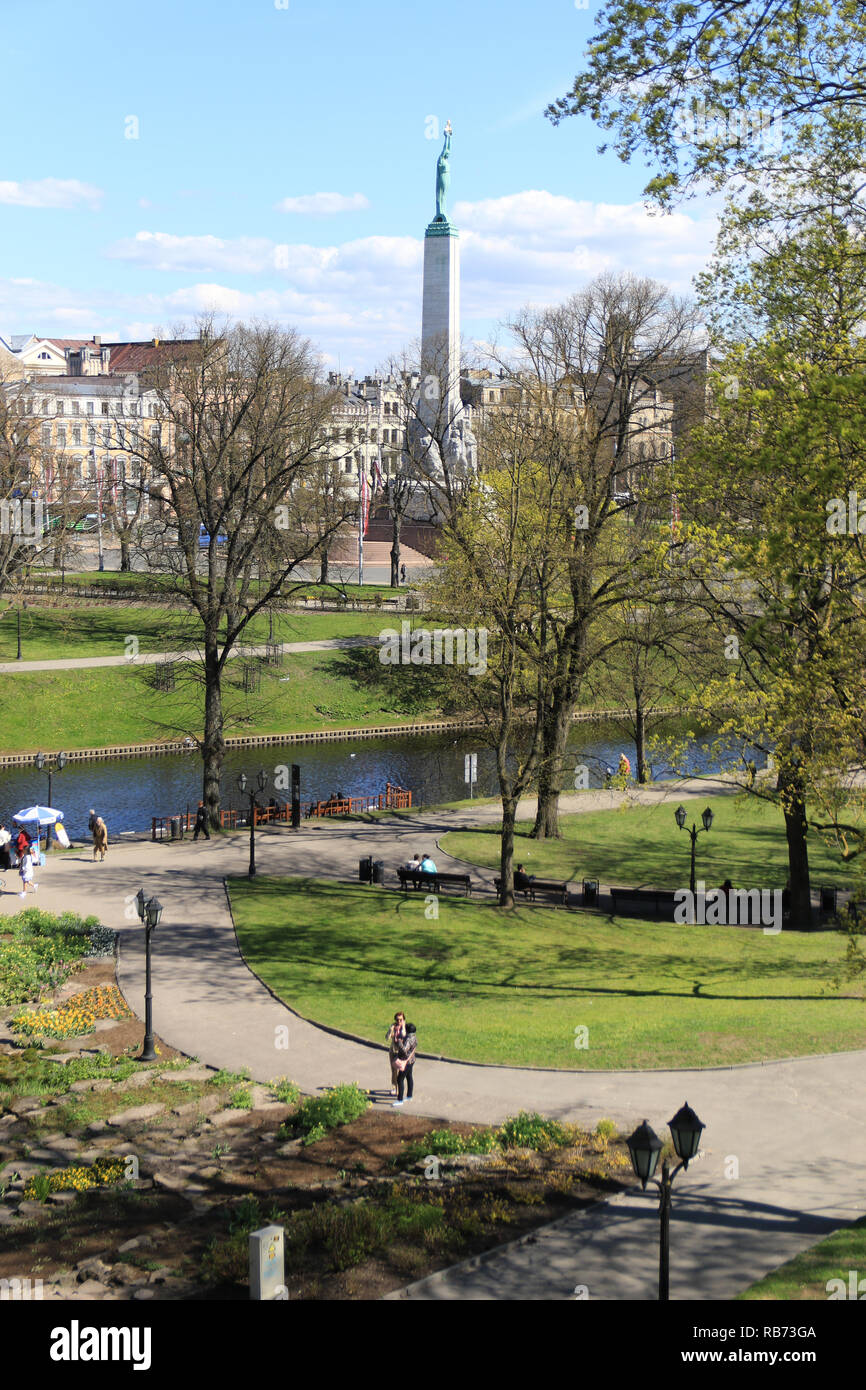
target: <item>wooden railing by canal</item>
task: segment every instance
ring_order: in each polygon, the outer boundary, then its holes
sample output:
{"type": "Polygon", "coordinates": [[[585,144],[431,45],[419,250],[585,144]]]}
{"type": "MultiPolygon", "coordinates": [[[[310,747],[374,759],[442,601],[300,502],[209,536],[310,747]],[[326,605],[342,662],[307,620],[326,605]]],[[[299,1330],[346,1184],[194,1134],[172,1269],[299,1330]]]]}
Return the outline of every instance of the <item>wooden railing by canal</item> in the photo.
{"type": "MultiPolygon", "coordinates": [[[[413,791],[387,783],[385,792],[361,797],[335,797],[314,802],[307,801],[301,802],[302,818],[339,817],[375,810],[410,809],[413,803],[413,791]]],[[[187,811],[168,816],[152,817],[151,837],[154,841],[181,837],[171,832],[173,821],[181,835],[195,830],[195,812],[187,811]]],[[[291,804],[285,803],[253,808],[254,825],[291,823],[291,804]]],[[[249,815],[234,808],[220,810],[220,824],[222,829],[232,829],[249,824],[249,815]]]]}

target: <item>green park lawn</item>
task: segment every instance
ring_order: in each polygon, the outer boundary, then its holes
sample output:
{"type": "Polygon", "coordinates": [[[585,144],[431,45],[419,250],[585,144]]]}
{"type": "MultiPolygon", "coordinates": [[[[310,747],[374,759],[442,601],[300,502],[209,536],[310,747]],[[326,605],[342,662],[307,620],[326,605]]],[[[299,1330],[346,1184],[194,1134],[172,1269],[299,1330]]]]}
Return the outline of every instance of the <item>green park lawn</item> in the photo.
{"type": "Polygon", "coordinates": [[[473,1061],[567,1069],[662,1068],[713,1066],[866,1047],[866,1008],[862,987],[832,987],[846,948],[843,934],[743,931],[733,928],[681,926],[525,905],[506,915],[495,906],[457,897],[440,899],[438,920],[427,919],[423,896],[308,879],[230,879],[232,910],[244,959],[273,991],[304,1017],[380,1042],[396,1009],[403,1009],[418,1026],[420,1051],[473,1061]],[[580,1026],[588,1027],[588,1047],[577,1047],[580,1026]]]}
{"type": "MultiPolygon", "coordinates": [[[[29,604],[21,616],[22,660],[123,656],[127,651],[127,638],[135,636],[141,653],[161,652],[185,646],[193,649],[200,639],[200,623],[163,607],[133,607],[117,602],[93,607],[48,608],[29,604]]],[[[298,642],[376,634],[390,623],[386,612],[287,612],[274,616],[274,641],[298,642]]],[[[17,659],[17,610],[11,607],[0,620],[0,663],[17,659]]],[[[260,616],[251,622],[242,639],[244,645],[262,644],[269,640],[268,617],[260,616]]]]}
{"type": "MultiPolygon", "coordinates": [[[[522,862],[529,874],[577,882],[588,876],[605,884],[679,889],[689,886],[690,840],[686,831],[679,831],[673,814],[680,801],[674,788],[668,800],[650,805],[627,805],[621,810],[561,815],[562,839],[538,842],[530,837],[532,821],[518,823],[515,846],[515,862],[522,862]]],[[[715,814],[712,828],[697,837],[696,878],[705,880],[708,890],[729,878],[736,888],[783,888],[788,877],[786,840],[780,811],[755,799],[728,795],[686,800],[687,826],[700,825],[703,808],[709,804],[715,814]]],[[[488,869],[500,866],[500,830],[494,826],[476,830],[448,832],[440,841],[443,851],[488,869]]],[[[817,837],[808,840],[813,885],[851,886],[851,869],[817,837]]]]}
{"type": "MultiPolygon", "coordinates": [[[[786,1300],[827,1300],[833,1294],[838,1299],[849,1299],[851,1295],[850,1273],[855,1270],[858,1282],[866,1277],[866,1217],[853,1224],[842,1228],[769,1274],[738,1295],[739,1299],[749,1301],[786,1300]],[[828,1288],[829,1280],[842,1280],[844,1288],[835,1285],[828,1288]]],[[[856,1295],[859,1301],[866,1297],[866,1283],[856,1295]]]]}
{"type": "MultiPolygon", "coordinates": [[[[0,673],[0,707],[4,712],[0,734],[0,753],[35,750],[34,710],[39,710],[39,745],[60,748],[92,748],[173,738],[180,732],[202,730],[202,686],[197,678],[178,683],[174,692],[155,692],[153,666],[123,667],[0,673]]],[[[279,668],[264,667],[260,692],[247,695],[242,690],[242,662],[228,662],[224,684],[225,730],[226,737],[398,724],[442,715],[435,682],[412,681],[413,668],[398,670],[390,681],[379,674],[396,670],[379,665],[375,647],[348,651],[338,650],[289,654],[279,668]]]]}

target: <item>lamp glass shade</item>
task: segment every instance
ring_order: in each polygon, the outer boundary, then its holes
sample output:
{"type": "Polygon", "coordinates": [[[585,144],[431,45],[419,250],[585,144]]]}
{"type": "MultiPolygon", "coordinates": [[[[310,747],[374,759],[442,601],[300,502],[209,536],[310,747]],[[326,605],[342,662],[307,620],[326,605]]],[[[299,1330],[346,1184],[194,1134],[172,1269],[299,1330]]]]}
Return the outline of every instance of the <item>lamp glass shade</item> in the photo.
{"type": "Polygon", "coordinates": [[[702,814],[702,820],[705,831],[709,831],[712,825],[714,817],[714,813],[710,807],[707,807],[702,814]]]}
{"type": "Polygon", "coordinates": [[[669,1122],[674,1147],[678,1157],[686,1164],[696,1155],[699,1149],[702,1131],[705,1127],[687,1102],[669,1122]]]}
{"type": "Polygon", "coordinates": [[[237,784],[240,791],[243,795],[247,785],[247,779],[244,773],[242,771],[237,779],[237,784]]]}
{"type": "Polygon", "coordinates": [[[262,792],[265,790],[268,784],[268,778],[266,772],[262,769],[258,772],[257,781],[258,790],[262,792]]]}
{"type": "Polygon", "coordinates": [[[659,1155],[663,1147],[662,1143],[645,1119],[627,1141],[633,1170],[645,1189],[647,1183],[652,1177],[657,1166],[659,1155]]]}
{"type": "Polygon", "coordinates": [[[136,896],[136,905],[139,918],[143,922],[146,916],[146,904],[147,900],[143,889],[140,888],[136,896]]]}
{"type": "Polygon", "coordinates": [[[57,759],[57,769],[62,771],[66,764],[67,758],[65,752],[59,752],[57,759]]]}
{"type": "Polygon", "coordinates": [[[677,824],[680,829],[684,827],[686,819],[686,810],[684,806],[680,805],[675,812],[675,817],[677,824]]]}
{"type": "Polygon", "coordinates": [[[35,758],[35,765],[40,772],[45,768],[45,755],[40,751],[35,758]]]}
{"type": "Polygon", "coordinates": [[[159,923],[163,909],[162,905],[155,896],[147,901],[146,907],[147,923],[151,928],[155,928],[159,923]]]}

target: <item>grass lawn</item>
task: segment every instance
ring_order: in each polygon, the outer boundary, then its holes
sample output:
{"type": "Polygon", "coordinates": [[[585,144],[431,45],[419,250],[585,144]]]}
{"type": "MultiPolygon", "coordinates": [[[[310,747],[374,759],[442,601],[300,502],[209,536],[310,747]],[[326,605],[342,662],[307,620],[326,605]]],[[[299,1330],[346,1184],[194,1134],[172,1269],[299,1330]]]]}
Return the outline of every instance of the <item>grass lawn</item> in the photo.
{"type": "Polygon", "coordinates": [[[306,879],[230,879],[231,902],[241,948],[253,971],[304,1017],[381,1042],[398,1007],[418,1025],[421,1051],[469,1060],[591,1070],[707,1066],[866,1047],[866,1010],[860,986],[838,994],[829,983],[844,954],[844,937],[835,933],[769,935],[720,927],[678,926],[526,906],[504,916],[496,907],[453,897],[440,900],[438,920],[427,920],[423,896],[306,879]],[[576,1048],[576,1028],[589,1028],[588,1048],[576,1048]]]}
{"type": "MultiPolygon", "coordinates": [[[[32,711],[39,709],[39,744],[68,749],[154,741],[203,728],[201,683],[178,684],[172,693],[155,692],[153,667],[124,667],[0,673],[0,706],[4,711],[0,740],[0,752],[34,751],[36,744],[32,711]]],[[[404,723],[416,719],[442,717],[434,683],[408,679],[357,685],[348,675],[354,653],[334,651],[291,654],[279,668],[263,668],[260,693],[245,695],[242,688],[242,662],[229,662],[224,683],[225,735],[232,736],[307,731],[330,727],[358,727],[404,723]]],[[[376,649],[366,653],[376,660],[376,649]]]]}
{"type": "MultiPolygon", "coordinates": [[[[75,587],[118,589],[138,592],[160,590],[171,596],[177,588],[172,576],[146,571],[81,571],[71,572],[67,571],[62,579],[66,587],[75,587]]],[[[391,589],[390,585],[372,584],[335,584],[299,583],[295,589],[290,586],[293,598],[313,597],[333,601],[345,592],[350,600],[356,598],[373,600],[378,592],[383,598],[391,598],[400,593],[401,589],[391,589]]],[[[59,586],[61,582],[60,572],[35,569],[30,574],[35,583],[49,581],[59,586]]]]}
{"type": "MultiPolygon", "coordinates": [[[[515,845],[515,862],[522,862],[530,874],[577,882],[588,876],[609,885],[646,886],[670,889],[689,888],[690,844],[688,833],[678,831],[673,814],[679,802],[673,788],[669,800],[649,806],[627,806],[619,810],[560,816],[562,839],[538,842],[530,838],[532,821],[518,823],[515,845]]],[[[697,824],[707,803],[715,812],[711,831],[700,833],[697,843],[697,878],[714,888],[729,877],[736,888],[783,888],[789,874],[783,817],[777,809],[753,799],[746,800],[730,795],[687,800],[687,827],[697,824]]],[[[500,866],[499,829],[491,827],[477,830],[448,832],[439,842],[446,853],[487,868],[500,866]]],[[[852,870],[816,836],[808,842],[813,885],[851,886],[852,870]]]]}
{"type": "Polygon", "coordinates": [[[838,1299],[851,1298],[850,1272],[855,1270],[858,1287],[855,1296],[859,1301],[866,1297],[866,1282],[859,1287],[860,1279],[866,1280],[866,1217],[853,1224],[841,1229],[772,1272],[737,1296],[744,1301],[790,1300],[827,1300],[833,1296],[838,1299]],[[842,1281],[844,1287],[826,1285],[833,1279],[842,1281]]]}
{"type": "MultiPolygon", "coordinates": [[[[182,646],[194,648],[199,640],[200,624],[182,614],[157,607],[128,607],[120,603],[109,603],[104,606],[53,608],[30,606],[21,615],[22,660],[34,660],[112,656],[124,656],[128,637],[137,636],[140,653],[158,652],[182,646]]],[[[275,641],[300,642],[364,635],[374,635],[388,625],[387,617],[379,612],[349,612],[343,613],[301,612],[276,615],[273,624],[275,641]]],[[[0,620],[0,662],[17,659],[17,610],[12,608],[0,620]]],[[[246,645],[263,644],[269,640],[268,618],[261,615],[250,624],[241,641],[246,645]]]]}

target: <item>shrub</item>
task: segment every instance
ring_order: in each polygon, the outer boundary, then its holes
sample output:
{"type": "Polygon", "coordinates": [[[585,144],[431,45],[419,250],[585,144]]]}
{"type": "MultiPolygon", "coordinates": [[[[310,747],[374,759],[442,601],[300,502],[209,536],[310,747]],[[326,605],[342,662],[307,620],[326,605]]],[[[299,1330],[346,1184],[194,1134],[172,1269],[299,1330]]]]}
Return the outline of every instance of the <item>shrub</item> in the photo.
{"type": "Polygon", "coordinates": [[[563,1146],[571,1142],[571,1133],[556,1121],[532,1112],[521,1111],[517,1116],[508,1117],[497,1133],[499,1141],[503,1148],[524,1148],[540,1151],[563,1146]]]}
{"type": "Polygon", "coordinates": [[[366,1091],[354,1083],[345,1083],[329,1089],[321,1096],[308,1098],[301,1103],[290,1123],[295,1131],[308,1137],[314,1130],[322,1129],[320,1136],[334,1127],[349,1123],[365,1112],[370,1103],[366,1091]]]}
{"type": "Polygon", "coordinates": [[[271,1090],[282,1103],[289,1105],[296,1105],[300,1098],[300,1088],[293,1082],[284,1076],[273,1080],[269,1084],[271,1090]]]}
{"type": "Polygon", "coordinates": [[[611,1120],[607,1118],[601,1118],[596,1125],[595,1133],[598,1138],[608,1141],[615,1138],[618,1132],[616,1124],[611,1120]]]}
{"type": "Polygon", "coordinates": [[[242,1109],[252,1109],[253,1103],[252,1093],[248,1087],[244,1086],[239,1086],[230,1093],[228,1104],[229,1108],[242,1109]]]}
{"type": "Polygon", "coordinates": [[[424,1159],[429,1155],[446,1156],[465,1154],[489,1153],[497,1147],[497,1134],[492,1128],[477,1129],[468,1135],[462,1135],[450,1129],[446,1128],[429,1132],[420,1140],[406,1143],[397,1159],[400,1166],[409,1166],[424,1159]]]}

